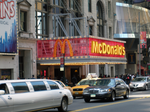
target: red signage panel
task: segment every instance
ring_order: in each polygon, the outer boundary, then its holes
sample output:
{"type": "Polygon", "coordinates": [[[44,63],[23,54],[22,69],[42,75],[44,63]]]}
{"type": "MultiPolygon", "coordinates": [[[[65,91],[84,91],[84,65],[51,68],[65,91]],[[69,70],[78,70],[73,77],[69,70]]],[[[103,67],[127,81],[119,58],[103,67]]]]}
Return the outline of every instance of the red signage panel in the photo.
{"type": "Polygon", "coordinates": [[[146,31],[144,31],[140,33],[140,48],[147,48],[147,42],[146,35],[146,31]]]}
{"type": "Polygon", "coordinates": [[[61,39],[43,40],[38,40],[37,43],[37,56],[38,58],[61,57],[61,54],[64,53],[65,55],[65,57],[80,56],[95,56],[112,57],[117,57],[124,58],[125,56],[125,50],[124,43],[116,41],[115,39],[114,41],[108,40],[95,38],[85,37],[87,38],[83,37],[85,38],[77,38],[61,39]]]}

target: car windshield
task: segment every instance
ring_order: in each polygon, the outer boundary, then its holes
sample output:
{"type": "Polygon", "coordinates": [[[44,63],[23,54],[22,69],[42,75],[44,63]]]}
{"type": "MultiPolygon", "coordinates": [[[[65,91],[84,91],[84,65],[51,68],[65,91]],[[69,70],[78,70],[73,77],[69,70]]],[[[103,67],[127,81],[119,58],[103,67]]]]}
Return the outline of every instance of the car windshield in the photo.
{"type": "Polygon", "coordinates": [[[96,80],[84,80],[80,81],[77,85],[89,85],[93,86],[95,84],[96,80]]]}
{"type": "Polygon", "coordinates": [[[97,86],[111,86],[115,85],[115,81],[112,79],[99,79],[101,80],[97,80],[96,85],[97,86]]]}
{"type": "Polygon", "coordinates": [[[63,87],[65,86],[59,81],[55,81],[57,82],[63,87]]]}
{"type": "Polygon", "coordinates": [[[135,79],[131,81],[133,82],[145,82],[146,80],[146,78],[135,78],[135,79]]]}

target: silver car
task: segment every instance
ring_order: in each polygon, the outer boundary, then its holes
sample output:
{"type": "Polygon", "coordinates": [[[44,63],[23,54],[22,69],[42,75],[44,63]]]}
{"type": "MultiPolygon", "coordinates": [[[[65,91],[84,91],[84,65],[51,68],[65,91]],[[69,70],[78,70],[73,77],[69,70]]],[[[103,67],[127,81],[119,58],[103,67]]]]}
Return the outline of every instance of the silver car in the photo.
{"type": "Polygon", "coordinates": [[[143,77],[138,77],[132,80],[130,84],[129,83],[130,89],[132,92],[134,89],[139,90],[148,90],[150,87],[150,77],[146,76],[141,76],[143,77]]]}

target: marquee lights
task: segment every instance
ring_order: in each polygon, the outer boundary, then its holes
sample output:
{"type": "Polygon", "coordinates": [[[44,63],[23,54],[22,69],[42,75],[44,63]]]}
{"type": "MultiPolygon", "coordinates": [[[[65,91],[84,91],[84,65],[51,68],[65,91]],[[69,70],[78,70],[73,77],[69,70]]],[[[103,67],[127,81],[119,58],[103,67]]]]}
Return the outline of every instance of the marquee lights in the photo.
{"type": "Polygon", "coordinates": [[[125,53],[125,47],[120,45],[116,45],[112,46],[103,42],[101,43],[96,42],[98,41],[92,41],[91,45],[92,43],[91,48],[91,53],[107,54],[110,55],[123,55],[124,57],[125,53]]]}

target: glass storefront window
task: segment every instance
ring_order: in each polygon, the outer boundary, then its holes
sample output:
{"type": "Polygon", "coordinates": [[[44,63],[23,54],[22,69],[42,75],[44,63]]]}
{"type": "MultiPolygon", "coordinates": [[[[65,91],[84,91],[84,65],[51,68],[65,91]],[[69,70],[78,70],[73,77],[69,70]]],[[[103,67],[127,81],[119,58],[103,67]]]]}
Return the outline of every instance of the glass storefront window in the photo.
{"type": "MultiPolygon", "coordinates": [[[[147,34],[149,34],[150,30],[149,31],[150,27],[149,28],[150,20],[150,11],[148,9],[141,7],[132,5],[128,5],[124,3],[118,3],[117,1],[116,6],[116,25],[115,29],[116,31],[114,37],[114,39],[116,34],[117,34],[121,35],[120,34],[135,34],[131,37],[134,38],[138,37],[137,38],[139,37],[135,35],[138,34],[139,26],[138,28],[139,24],[139,12],[140,14],[140,31],[146,31],[147,34]]],[[[123,38],[124,35],[122,35],[123,38]]]]}

